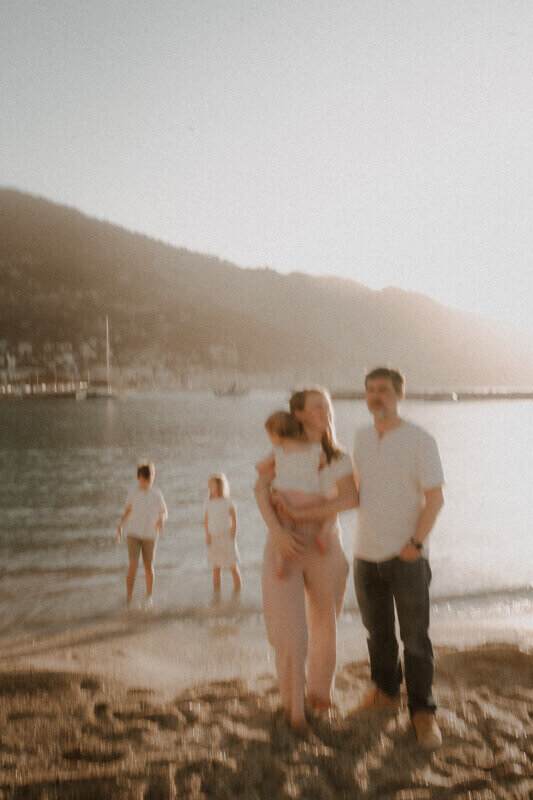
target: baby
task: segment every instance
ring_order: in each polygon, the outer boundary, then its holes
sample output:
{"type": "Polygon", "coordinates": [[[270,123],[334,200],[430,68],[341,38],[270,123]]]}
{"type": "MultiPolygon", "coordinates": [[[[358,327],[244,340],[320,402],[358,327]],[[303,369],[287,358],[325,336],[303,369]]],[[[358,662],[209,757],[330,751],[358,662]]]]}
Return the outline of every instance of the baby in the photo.
{"type": "MultiPolygon", "coordinates": [[[[319,484],[319,470],[327,461],[321,444],[308,442],[303,436],[300,424],[294,416],[284,411],[278,411],[267,418],[265,428],[273,446],[273,451],[268,457],[255,466],[260,475],[275,470],[275,478],[272,485],[282,501],[296,508],[305,508],[325,499],[319,484]]],[[[330,530],[333,518],[322,523],[308,522],[296,522],[288,516],[282,506],[276,506],[276,513],[281,524],[292,529],[303,537],[306,544],[313,540],[321,554],[326,553],[326,535],[330,530]]],[[[276,562],[276,576],[280,579],[285,579],[289,571],[289,564],[278,550],[276,562]]]]}

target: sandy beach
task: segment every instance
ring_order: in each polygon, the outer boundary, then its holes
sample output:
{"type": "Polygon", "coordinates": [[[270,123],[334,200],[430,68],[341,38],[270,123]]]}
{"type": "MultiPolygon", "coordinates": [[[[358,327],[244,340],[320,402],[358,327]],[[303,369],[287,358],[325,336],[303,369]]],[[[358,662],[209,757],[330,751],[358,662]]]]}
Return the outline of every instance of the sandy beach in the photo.
{"type": "Polygon", "coordinates": [[[411,729],[404,699],[399,715],[356,716],[351,713],[369,678],[362,627],[347,618],[340,624],[339,657],[334,710],[330,715],[310,714],[308,735],[298,738],[289,731],[279,705],[272,659],[259,618],[243,623],[226,608],[219,616],[200,623],[133,615],[41,637],[3,639],[0,663],[0,798],[121,800],[261,798],[337,800],[341,798],[502,800],[533,797],[533,645],[529,619],[508,627],[481,619],[468,631],[459,628],[452,616],[435,614],[436,668],[435,690],[444,742],[441,749],[429,754],[419,749],[411,729]]]}

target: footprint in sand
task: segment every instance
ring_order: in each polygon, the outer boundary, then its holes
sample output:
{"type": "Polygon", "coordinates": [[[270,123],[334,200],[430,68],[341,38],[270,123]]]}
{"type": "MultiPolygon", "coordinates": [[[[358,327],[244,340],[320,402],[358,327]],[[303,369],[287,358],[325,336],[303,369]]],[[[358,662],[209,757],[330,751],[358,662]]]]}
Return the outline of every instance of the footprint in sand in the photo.
{"type": "Polygon", "coordinates": [[[63,758],[68,761],[85,762],[97,764],[105,764],[119,761],[126,757],[128,753],[125,749],[99,749],[87,747],[76,747],[63,752],[63,758]]]}

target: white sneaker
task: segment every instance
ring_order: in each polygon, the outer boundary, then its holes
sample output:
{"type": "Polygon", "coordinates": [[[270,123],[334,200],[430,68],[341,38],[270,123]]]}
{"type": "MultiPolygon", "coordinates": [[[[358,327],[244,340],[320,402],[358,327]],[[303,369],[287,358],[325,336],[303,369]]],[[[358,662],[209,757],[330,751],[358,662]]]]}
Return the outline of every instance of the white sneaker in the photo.
{"type": "Polygon", "coordinates": [[[152,611],[154,606],[152,596],[150,596],[146,598],[144,605],[144,610],[147,611],[152,611]]]}

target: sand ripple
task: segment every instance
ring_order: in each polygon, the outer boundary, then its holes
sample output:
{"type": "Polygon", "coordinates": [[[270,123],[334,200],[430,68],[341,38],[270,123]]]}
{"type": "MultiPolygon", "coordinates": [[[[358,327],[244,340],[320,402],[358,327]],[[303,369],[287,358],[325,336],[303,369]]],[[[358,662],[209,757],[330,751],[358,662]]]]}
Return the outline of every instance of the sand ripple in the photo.
{"type": "Polygon", "coordinates": [[[272,677],[264,676],[251,686],[242,680],[219,681],[192,687],[169,700],[144,687],[130,688],[91,677],[54,672],[0,672],[0,800],[208,800],[290,800],[294,798],[325,800],[372,798],[379,800],[505,800],[533,798],[533,657],[510,645],[493,645],[462,652],[448,648],[437,649],[436,689],[444,745],[434,753],[425,753],[416,744],[405,708],[398,714],[362,718],[350,713],[369,676],[366,664],[347,664],[338,672],[337,707],[329,716],[311,715],[309,734],[299,739],[287,728],[272,677]]]}

